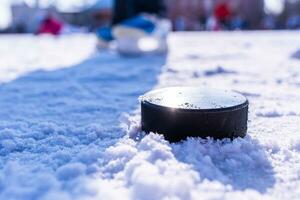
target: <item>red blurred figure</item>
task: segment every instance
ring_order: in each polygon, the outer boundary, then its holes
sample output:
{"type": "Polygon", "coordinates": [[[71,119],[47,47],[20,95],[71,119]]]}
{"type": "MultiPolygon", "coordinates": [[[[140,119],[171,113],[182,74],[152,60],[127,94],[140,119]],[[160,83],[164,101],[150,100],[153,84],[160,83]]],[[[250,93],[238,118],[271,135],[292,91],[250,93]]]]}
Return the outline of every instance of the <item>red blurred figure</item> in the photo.
{"type": "Polygon", "coordinates": [[[231,11],[229,6],[226,2],[222,2],[222,3],[217,4],[215,8],[214,14],[216,18],[222,25],[226,27],[228,24],[228,22],[231,16],[231,11]]]}
{"type": "Polygon", "coordinates": [[[58,20],[51,15],[48,15],[42,22],[38,30],[38,34],[47,34],[58,35],[60,34],[63,27],[63,24],[58,20]]]}

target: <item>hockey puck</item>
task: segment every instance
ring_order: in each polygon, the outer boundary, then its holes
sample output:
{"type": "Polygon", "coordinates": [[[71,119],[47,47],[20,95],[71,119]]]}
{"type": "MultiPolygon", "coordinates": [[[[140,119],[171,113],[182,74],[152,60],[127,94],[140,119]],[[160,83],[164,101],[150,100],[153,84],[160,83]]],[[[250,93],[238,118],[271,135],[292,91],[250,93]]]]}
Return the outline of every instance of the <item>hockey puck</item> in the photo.
{"type": "Polygon", "coordinates": [[[151,132],[163,134],[165,138],[171,142],[177,142],[187,138],[188,137],[198,137],[205,138],[210,137],[216,139],[243,137],[246,136],[248,115],[248,100],[242,95],[238,93],[230,91],[207,88],[185,87],[174,87],[151,91],[140,97],[141,105],[141,120],[142,130],[147,133],[151,132]]]}

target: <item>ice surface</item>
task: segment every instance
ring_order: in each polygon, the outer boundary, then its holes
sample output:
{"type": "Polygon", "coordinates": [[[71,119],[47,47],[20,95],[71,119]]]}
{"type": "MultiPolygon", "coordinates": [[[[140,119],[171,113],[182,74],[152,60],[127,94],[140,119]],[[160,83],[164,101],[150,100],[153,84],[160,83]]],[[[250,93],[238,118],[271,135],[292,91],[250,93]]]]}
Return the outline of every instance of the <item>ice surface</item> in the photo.
{"type": "Polygon", "coordinates": [[[300,138],[299,134],[300,114],[300,81],[299,60],[292,57],[299,48],[300,38],[298,32],[262,32],[240,33],[178,33],[170,36],[170,52],[167,58],[157,57],[123,58],[110,52],[94,53],[95,38],[91,35],[78,35],[66,37],[1,36],[0,41],[0,82],[0,199],[142,199],[286,199],[297,199],[300,195],[300,138]],[[139,122],[140,118],[138,97],[151,89],[181,85],[188,86],[205,86],[236,91],[246,95],[250,102],[248,137],[234,141],[190,138],[180,143],[170,144],[157,134],[144,135],[140,130],[139,122]]]}
{"type": "Polygon", "coordinates": [[[228,108],[240,107],[241,105],[245,106],[247,102],[246,98],[238,93],[232,91],[226,90],[220,90],[212,88],[206,87],[168,87],[170,88],[165,88],[157,90],[152,91],[140,97],[140,100],[147,103],[154,104],[159,106],[176,108],[189,109],[193,110],[194,109],[198,110],[199,109],[204,110],[228,108]]]}

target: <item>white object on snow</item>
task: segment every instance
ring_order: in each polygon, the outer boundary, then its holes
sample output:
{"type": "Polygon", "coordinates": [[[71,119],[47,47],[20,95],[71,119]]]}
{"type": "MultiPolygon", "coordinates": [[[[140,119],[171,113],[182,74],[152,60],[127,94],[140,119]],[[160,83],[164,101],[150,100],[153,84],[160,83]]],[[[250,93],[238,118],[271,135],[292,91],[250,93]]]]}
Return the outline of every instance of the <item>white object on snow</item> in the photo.
{"type": "Polygon", "coordinates": [[[128,56],[151,54],[164,54],[168,51],[167,38],[171,30],[171,25],[169,20],[164,19],[160,19],[154,18],[153,20],[155,23],[155,30],[151,33],[147,33],[141,29],[129,27],[127,26],[119,25],[113,28],[113,34],[116,39],[116,48],[119,53],[123,55],[130,55],[128,56]]]}

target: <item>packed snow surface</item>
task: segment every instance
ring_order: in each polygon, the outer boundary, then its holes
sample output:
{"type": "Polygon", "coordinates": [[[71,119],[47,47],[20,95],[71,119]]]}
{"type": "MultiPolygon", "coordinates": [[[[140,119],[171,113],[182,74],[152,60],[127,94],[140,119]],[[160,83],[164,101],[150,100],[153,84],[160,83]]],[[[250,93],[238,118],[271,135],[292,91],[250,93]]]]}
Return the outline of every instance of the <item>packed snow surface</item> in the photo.
{"type": "Polygon", "coordinates": [[[182,33],[172,34],[169,39],[170,51],[166,57],[154,56],[124,58],[112,52],[95,52],[96,40],[93,35],[79,35],[58,37],[12,36],[0,36],[0,199],[42,199],[46,200],[93,199],[114,200],[125,199],[149,200],[230,199],[298,199],[300,195],[300,64],[299,56],[300,46],[299,32],[237,32],[235,33],[182,33]],[[145,135],[140,131],[140,118],[138,97],[152,89],[162,88],[168,86],[205,86],[240,92],[248,98],[250,105],[248,134],[246,138],[239,138],[234,141],[190,138],[180,143],[170,144],[160,135],[155,134],[145,135]]]}

